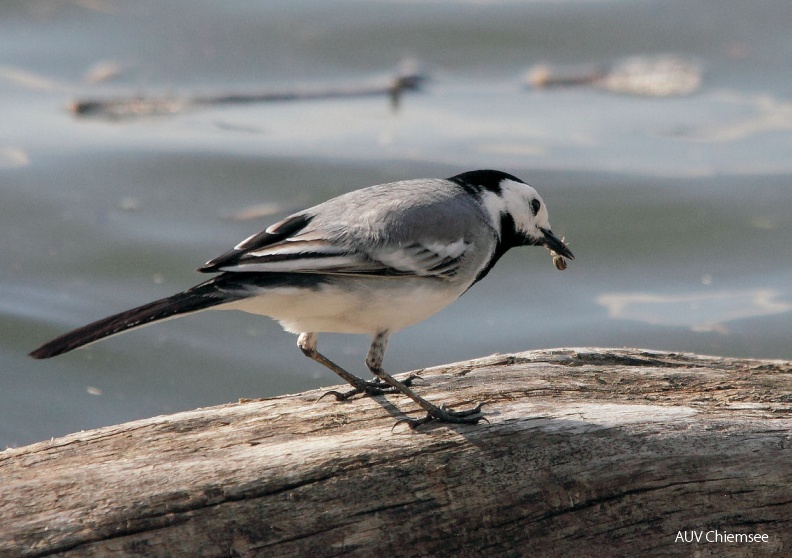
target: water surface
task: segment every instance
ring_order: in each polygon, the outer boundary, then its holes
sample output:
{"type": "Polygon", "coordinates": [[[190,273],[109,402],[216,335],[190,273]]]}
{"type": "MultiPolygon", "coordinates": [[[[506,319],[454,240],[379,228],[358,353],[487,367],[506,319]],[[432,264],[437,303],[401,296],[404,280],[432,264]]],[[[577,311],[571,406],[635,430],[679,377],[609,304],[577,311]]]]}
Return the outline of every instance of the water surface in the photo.
{"type": "MultiPolygon", "coordinates": [[[[301,356],[293,337],[269,319],[235,313],[206,313],[133,332],[53,360],[34,362],[25,353],[50,338],[87,322],[189,287],[203,278],[191,270],[292,211],[368,184],[424,176],[448,176],[476,168],[501,168],[535,185],[549,206],[554,231],[567,237],[577,258],[564,273],[554,269],[545,250],[527,249],[510,252],[490,275],[453,306],[392,338],[385,364],[394,373],[499,352],[562,346],[631,346],[747,357],[792,358],[792,248],[788,209],[792,204],[792,88],[787,65],[792,56],[792,6],[786,1],[695,3],[680,0],[655,2],[169,2],[6,2],[0,10],[0,247],[0,447],[24,444],[82,429],[250,397],[264,397],[337,383],[335,376],[301,356]],[[430,78],[423,92],[405,94],[398,111],[379,97],[197,108],[168,116],[116,120],[76,118],[66,108],[75,99],[143,95],[174,96],[368,81],[388,78],[406,57],[420,62],[430,78]],[[536,64],[602,64],[628,56],[670,53],[695,62],[702,70],[702,88],[694,95],[660,98],[621,95],[589,87],[537,90],[524,87],[524,75],[536,64]],[[118,74],[108,81],[85,81],[107,62],[118,74]],[[239,220],[252,210],[265,216],[239,220]]],[[[368,339],[358,336],[323,335],[320,349],[363,376],[368,339]]]]}

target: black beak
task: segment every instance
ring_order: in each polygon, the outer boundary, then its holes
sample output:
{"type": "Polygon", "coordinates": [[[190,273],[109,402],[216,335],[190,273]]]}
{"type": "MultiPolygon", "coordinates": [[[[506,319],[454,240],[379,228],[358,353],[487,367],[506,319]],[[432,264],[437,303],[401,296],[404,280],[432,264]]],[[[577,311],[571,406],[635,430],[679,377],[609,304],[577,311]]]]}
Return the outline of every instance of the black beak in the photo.
{"type": "Polygon", "coordinates": [[[564,257],[570,260],[574,260],[574,256],[567,246],[563,241],[553,234],[552,230],[541,228],[543,235],[543,243],[547,248],[564,257]]]}

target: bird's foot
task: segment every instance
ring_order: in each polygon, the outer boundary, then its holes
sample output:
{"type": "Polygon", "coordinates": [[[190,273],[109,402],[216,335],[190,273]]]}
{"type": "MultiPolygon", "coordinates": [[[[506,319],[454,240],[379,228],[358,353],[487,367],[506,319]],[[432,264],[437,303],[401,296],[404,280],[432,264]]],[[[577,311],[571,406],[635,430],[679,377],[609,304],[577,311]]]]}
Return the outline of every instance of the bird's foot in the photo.
{"type": "MultiPolygon", "coordinates": [[[[375,396],[387,394],[400,393],[399,390],[378,378],[374,380],[362,382],[361,385],[355,387],[351,390],[344,392],[333,390],[324,393],[319,399],[332,395],[336,398],[336,401],[346,401],[359,394],[363,394],[366,396],[375,396]]],[[[416,379],[420,379],[420,375],[412,374],[400,383],[406,386],[411,386],[416,379]]]]}
{"type": "Polygon", "coordinates": [[[462,411],[455,411],[447,408],[443,405],[428,411],[425,417],[418,419],[403,419],[397,422],[394,427],[400,424],[407,424],[411,429],[415,429],[424,424],[434,421],[449,423],[464,424],[476,424],[482,420],[490,422],[480,413],[484,403],[479,403],[476,407],[462,411]]]}

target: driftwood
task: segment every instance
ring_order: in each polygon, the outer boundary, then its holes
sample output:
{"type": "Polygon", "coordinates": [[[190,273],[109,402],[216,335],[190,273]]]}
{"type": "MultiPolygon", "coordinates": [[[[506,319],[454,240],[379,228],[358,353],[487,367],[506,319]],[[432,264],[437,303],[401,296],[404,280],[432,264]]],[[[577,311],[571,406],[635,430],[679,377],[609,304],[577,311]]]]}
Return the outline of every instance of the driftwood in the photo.
{"type": "Polygon", "coordinates": [[[702,79],[702,71],[700,65],[695,60],[670,54],[661,54],[652,56],[635,56],[616,60],[608,64],[565,66],[554,66],[541,64],[533,68],[526,77],[527,85],[533,88],[540,89],[555,87],[588,86],[615,93],[655,97],[690,95],[700,90],[702,79]]]}
{"type": "Polygon", "coordinates": [[[76,100],[69,105],[70,112],[79,117],[98,117],[115,119],[172,115],[200,107],[270,102],[317,100],[378,96],[388,96],[393,108],[397,110],[401,97],[406,91],[419,91],[427,77],[411,64],[404,65],[399,73],[391,78],[357,83],[299,87],[290,89],[265,89],[249,92],[239,91],[200,95],[162,96],[131,96],[108,99],[88,99],[76,100]]]}
{"type": "Polygon", "coordinates": [[[339,403],[327,398],[318,401],[319,391],[197,410],[84,432],[0,453],[0,556],[579,556],[760,556],[792,555],[792,362],[741,360],[637,350],[560,349],[496,356],[424,370],[419,393],[459,409],[483,400],[488,421],[477,425],[425,425],[414,432],[396,420],[418,413],[409,401],[395,395],[339,403]]]}

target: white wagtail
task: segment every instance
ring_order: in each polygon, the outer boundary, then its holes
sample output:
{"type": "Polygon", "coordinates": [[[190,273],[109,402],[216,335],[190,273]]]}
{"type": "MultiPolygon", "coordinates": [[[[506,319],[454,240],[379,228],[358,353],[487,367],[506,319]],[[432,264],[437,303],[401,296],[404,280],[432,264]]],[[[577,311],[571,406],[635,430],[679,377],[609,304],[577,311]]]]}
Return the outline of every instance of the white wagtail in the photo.
{"type": "Polygon", "coordinates": [[[458,412],[428,402],[411,390],[409,381],[399,382],[381,368],[388,336],[443,309],[484,277],[507,250],[519,246],[544,246],[562,257],[575,258],[564,242],[551,232],[546,206],[533,188],[510,174],[492,170],[476,170],[445,179],[417,179],[377,185],[353,191],[289,216],[236,245],[232,250],[208,262],[197,271],[218,274],[211,279],[185,291],[97,321],[60,336],[29,354],[36,359],[50,358],[113,335],[160,320],[209,309],[234,309],[273,317],[285,330],[299,335],[297,344],[304,354],[337,373],[355,389],[346,393],[332,392],[340,401],[360,393],[371,395],[402,392],[427,412],[426,418],[408,421],[413,426],[433,420],[456,423],[477,423],[481,418],[481,406],[458,412]],[[348,372],[317,351],[317,332],[368,334],[374,336],[365,363],[376,379],[368,382],[348,372]]]}

